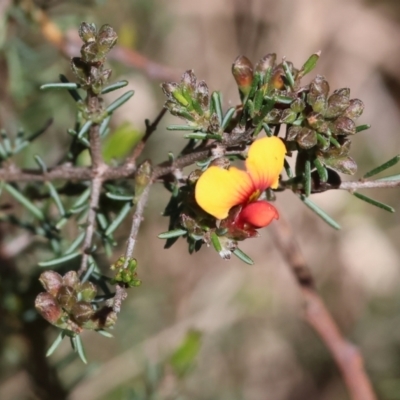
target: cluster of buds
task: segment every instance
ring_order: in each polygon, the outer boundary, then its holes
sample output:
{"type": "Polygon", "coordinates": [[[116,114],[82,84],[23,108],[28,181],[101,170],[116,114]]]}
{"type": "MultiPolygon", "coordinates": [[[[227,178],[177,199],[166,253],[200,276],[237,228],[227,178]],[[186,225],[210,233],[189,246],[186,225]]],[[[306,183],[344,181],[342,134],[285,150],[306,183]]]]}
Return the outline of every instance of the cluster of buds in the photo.
{"type": "Polygon", "coordinates": [[[320,163],[325,166],[346,174],[355,174],[357,166],[354,160],[348,156],[351,142],[350,137],[357,133],[356,120],[363,113],[364,105],[360,99],[350,99],[350,89],[346,88],[336,90],[329,96],[329,84],[323,77],[318,75],[310,84],[304,101],[301,97],[291,104],[291,109],[296,102],[296,120],[301,120],[301,125],[293,125],[288,128],[286,138],[288,148],[292,148],[290,142],[296,142],[295,150],[301,151],[305,150],[316,166],[320,163]]]}
{"type": "Polygon", "coordinates": [[[98,309],[93,301],[97,293],[97,288],[91,281],[81,282],[75,271],[69,271],[63,276],[54,271],[46,271],[41,274],[39,279],[41,283],[46,291],[41,293],[36,297],[35,304],[36,309],[42,316],[46,320],[57,327],[77,334],[81,333],[83,329],[93,330],[97,330],[114,326],[117,319],[116,313],[108,306],[98,309]]]}
{"type": "Polygon", "coordinates": [[[328,177],[328,172],[322,170],[321,165],[348,174],[354,174],[357,168],[356,164],[352,158],[348,156],[351,142],[349,136],[353,135],[358,131],[355,122],[362,113],[364,108],[362,101],[358,99],[350,99],[350,90],[346,88],[336,90],[329,96],[329,84],[324,77],[318,75],[309,85],[301,86],[301,78],[313,68],[319,57],[319,52],[310,57],[300,70],[294,68],[292,63],[284,61],[276,65],[276,54],[268,54],[259,61],[254,68],[249,60],[245,57],[241,56],[234,62],[232,70],[243,101],[243,123],[253,125],[257,133],[261,127],[260,124],[267,124],[269,129],[286,125],[286,134],[285,138],[288,151],[298,151],[296,172],[300,175],[304,166],[304,160],[309,159],[321,173],[321,180],[326,181],[328,177]]]}
{"type": "Polygon", "coordinates": [[[198,82],[192,70],[188,70],[183,75],[180,83],[172,82],[163,83],[161,86],[163,91],[167,98],[165,106],[171,114],[183,118],[194,131],[207,132],[217,134],[220,130],[220,122],[214,106],[214,102],[210,100],[208,85],[203,80],[198,82]]]}
{"type": "Polygon", "coordinates": [[[129,259],[126,264],[126,257],[120,257],[115,263],[111,265],[110,269],[116,272],[114,278],[110,279],[112,284],[116,284],[127,288],[136,287],[141,284],[141,280],[137,278],[137,274],[136,270],[137,268],[137,263],[136,259],[129,259]]]}
{"type": "Polygon", "coordinates": [[[117,34],[110,25],[104,25],[97,31],[95,24],[83,22],[79,29],[79,35],[84,43],[81,49],[81,57],[74,57],[71,61],[71,67],[81,87],[85,89],[90,89],[94,94],[99,94],[109,79],[111,74],[111,69],[105,69],[104,64],[106,56],[116,43],[117,39],[117,34]]]}

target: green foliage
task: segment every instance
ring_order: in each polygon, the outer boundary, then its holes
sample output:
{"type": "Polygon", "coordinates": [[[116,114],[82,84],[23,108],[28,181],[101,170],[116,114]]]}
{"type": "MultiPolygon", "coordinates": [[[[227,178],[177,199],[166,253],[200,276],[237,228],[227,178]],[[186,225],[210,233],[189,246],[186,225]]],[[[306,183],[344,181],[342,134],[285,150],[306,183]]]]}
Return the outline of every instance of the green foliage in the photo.
{"type": "Polygon", "coordinates": [[[176,375],[181,378],[188,374],[193,367],[196,360],[201,347],[201,342],[202,336],[201,332],[195,330],[191,330],[187,332],[187,333],[185,338],[181,344],[174,352],[170,357],[169,361],[176,375]]]}
{"type": "Polygon", "coordinates": [[[113,160],[119,160],[123,159],[130,154],[132,150],[137,144],[141,140],[142,134],[135,129],[130,123],[124,123],[118,127],[113,131],[112,135],[107,136],[103,143],[103,149],[102,153],[105,162],[109,163],[113,160]]]}

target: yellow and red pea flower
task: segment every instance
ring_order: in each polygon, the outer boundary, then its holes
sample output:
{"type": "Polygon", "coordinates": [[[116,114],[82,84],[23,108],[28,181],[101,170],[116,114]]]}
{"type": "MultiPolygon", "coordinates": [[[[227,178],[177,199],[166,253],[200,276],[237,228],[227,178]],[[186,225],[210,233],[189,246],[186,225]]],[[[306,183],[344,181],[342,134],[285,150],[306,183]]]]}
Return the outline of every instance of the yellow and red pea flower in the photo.
{"type": "Polygon", "coordinates": [[[236,206],[242,206],[236,218],[234,223],[240,229],[265,227],[271,223],[273,219],[278,219],[279,215],[274,206],[264,200],[258,200],[262,193],[268,188],[277,188],[279,181],[279,176],[283,167],[286,148],[282,140],[276,137],[264,137],[253,142],[249,149],[247,158],[245,163],[247,172],[234,167],[226,169],[215,166],[209,167],[198,179],[195,190],[196,203],[206,212],[220,220],[227,218],[231,209],[236,206]]]}

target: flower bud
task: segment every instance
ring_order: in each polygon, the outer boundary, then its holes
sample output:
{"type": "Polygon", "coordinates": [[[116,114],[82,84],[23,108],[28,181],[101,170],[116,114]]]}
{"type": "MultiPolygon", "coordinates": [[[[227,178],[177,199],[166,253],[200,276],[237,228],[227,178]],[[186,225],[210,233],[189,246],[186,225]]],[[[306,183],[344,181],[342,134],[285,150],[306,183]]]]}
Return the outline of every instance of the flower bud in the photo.
{"type": "Polygon", "coordinates": [[[99,52],[97,44],[97,42],[89,42],[84,44],[81,48],[81,52],[82,60],[87,63],[93,62],[97,62],[100,58],[98,54],[99,52]]]}
{"type": "Polygon", "coordinates": [[[304,126],[298,135],[297,134],[297,139],[296,139],[299,146],[303,149],[309,149],[313,147],[317,144],[317,136],[316,131],[313,130],[305,127],[304,126]]]}
{"type": "Polygon", "coordinates": [[[141,195],[146,187],[150,182],[151,178],[152,170],[151,164],[149,160],[146,160],[139,166],[137,171],[135,175],[135,199],[138,199],[141,195]]]}
{"type": "Polygon", "coordinates": [[[68,271],[63,277],[63,285],[65,286],[69,286],[76,290],[77,290],[78,287],[80,283],[80,281],[76,271],[68,271]]]}
{"type": "Polygon", "coordinates": [[[52,324],[56,325],[63,313],[62,309],[55,299],[51,294],[46,292],[42,292],[36,297],[35,302],[35,308],[43,318],[52,324]]]}
{"type": "Polygon", "coordinates": [[[279,123],[282,111],[275,108],[274,108],[265,116],[264,121],[265,122],[268,124],[269,123],[275,124],[279,123]]]}
{"type": "Polygon", "coordinates": [[[243,95],[247,95],[250,91],[253,80],[253,65],[247,57],[243,56],[238,56],[234,62],[232,66],[232,73],[238,86],[240,91],[243,95]]]}
{"type": "Polygon", "coordinates": [[[177,83],[173,82],[165,82],[161,84],[161,86],[162,90],[166,96],[169,100],[173,100],[173,95],[171,94],[177,90],[178,90],[179,86],[177,83]]]}
{"type": "Polygon", "coordinates": [[[312,107],[317,100],[321,96],[325,99],[326,99],[329,93],[330,87],[329,89],[329,84],[322,75],[317,75],[314,79],[310,84],[309,92],[307,96],[307,101],[312,107]]]}
{"type": "Polygon", "coordinates": [[[354,135],[356,132],[356,126],[354,122],[354,121],[347,117],[340,117],[334,121],[334,133],[337,135],[354,135]]]}
{"type": "Polygon", "coordinates": [[[186,87],[189,91],[190,92],[194,92],[196,88],[196,82],[197,80],[193,70],[186,70],[182,76],[181,80],[181,84],[186,87]]]}
{"type": "Polygon", "coordinates": [[[52,296],[56,296],[58,292],[62,285],[63,281],[61,275],[54,271],[45,271],[40,275],[39,280],[46,291],[52,295],[52,296]]]}
{"type": "Polygon", "coordinates": [[[82,22],[79,28],[78,33],[80,37],[85,43],[90,42],[94,42],[96,37],[96,28],[95,24],[91,23],[82,22]]]}
{"type": "Polygon", "coordinates": [[[220,126],[218,117],[216,113],[213,113],[210,118],[209,121],[209,125],[208,130],[213,133],[218,133],[220,129],[220,126]]]}
{"type": "Polygon", "coordinates": [[[291,103],[290,107],[294,112],[298,113],[302,112],[305,108],[306,105],[303,99],[299,98],[297,98],[291,103]]]}
{"type": "Polygon", "coordinates": [[[71,311],[71,317],[76,323],[80,325],[86,322],[87,321],[93,316],[95,312],[93,308],[89,302],[83,301],[78,301],[80,302],[76,302],[71,311]]]}
{"type": "Polygon", "coordinates": [[[116,43],[118,38],[117,34],[111,26],[107,24],[105,24],[100,28],[98,33],[97,36],[97,43],[99,52],[103,58],[108,52],[109,52],[116,43]]]}
{"type": "Polygon", "coordinates": [[[256,68],[255,68],[257,72],[265,72],[270,68],[274,67],[276,59],[276,54],[274,53],[269,53],[259,60],[256,65],[256,68]]]}
{"type": "Polygon", "coordinates": [[[203,110],[207,109],[209,105],[209,90],[207,85],[205,81],[201,81],[197,83],[196,90],[196,98],[203,110]]]}
{"type": "Polygon", "coordinates": [[[283,111],[280,118],[280,123],[290,124],[294,122],[296,119],[297,115],[296,111],[295,113],[291,108],[283,110],[283,111]]]}
{"type": "Polygon", "coordinates": [[[349,101],[350,93],[350,89],[344,88],[345,89],[340,89],[333,92],[333,94],[329,97],[328,102],[328,106],[325,115],[326,118],[333,118],[337,117],[349,106],[350,100],[349,101]]]}
{"type": "Polygon", "coordinates": [[[353,120],[354,121],[359,117],[362,115],[364,109],[364,105],[362,101],[358,99],[351,99],[349,105],[343,113],[342,116],[347,117],[353,120]]]}
{"type": "Polygon", "coordinates": [[[284,71],[282,66],[281,65],[276,67],[272,75],[270,82],[273,88],[280,90],[284,88],[284,81],[283,77],[285,76],[284,71]]]}
{"type": "Polygon", "coordinates": [[[324,131],[324,133],[327,129],[327,124],[323,116],[323,115],[320,114],[316,112],[312,112],[308,114],[307,119],[308,124],[314,129],[320,132],[324,131]],[[324,130],[320,129],[325,126],[324,125],[326,126],[324,130]]]}
{"type": "Polygon", "coordinates": [[[327,101],[325,95],[321,94],[316,97],[312,105],[313,111],[317,113],[324,114],[325,114],[327,107],[327,101]]]}
{"type": "Polygon", "coordinates": [[[92,301],[95,297],[97,293],[97,287],[91,282],[87,281],[82,284],[81,284],[79,292],[83,301],[87,301],[88,302],[92,301]]]}
{"type": "Polygon", "coordinates": [[[62,287],[61,287],[57,295],[57,300],[62,308],[69,312],[73,307],[76,303],[77,299],[76,291],[70,286],[64,286],[62,287]]]}
{"type": "Polygon", "coordinates": [[[300,126],[291,126],[288,131],[287,134],[286,140],[289,141],[294,141],[300,133],[302,129],[302,127],[300,126]]]}
{"type": "Polygon", "coordinates": [[[90,71],[87,64],[79,57],[75,57],[71,59],[71,63],[70,65],[73,72],[80,82],[86,82],[89,76],[89,71],[90,71]]]}
{"type": "Polygon", "coordinates": [[[106,328],[108,328],[113,326],[116,324],[118,317],[116,312],[112,311],[113,312],[108,313],[105,320],[103,327],[106,328]]]}

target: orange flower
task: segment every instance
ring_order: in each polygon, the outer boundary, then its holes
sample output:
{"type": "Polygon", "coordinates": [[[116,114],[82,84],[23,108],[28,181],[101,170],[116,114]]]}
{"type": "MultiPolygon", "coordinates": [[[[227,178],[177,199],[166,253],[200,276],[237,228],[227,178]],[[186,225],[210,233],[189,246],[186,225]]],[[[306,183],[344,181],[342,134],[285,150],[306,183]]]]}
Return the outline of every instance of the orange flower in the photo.
{"type": "Polygon", "coordinates": [[[235,221],[239,228],[248,225],[254,228],[260,228],[266,226],[274,219],[279,217],[277,210],[269,202],[262,200],[258,200],[263,191],[268,188],[277,188],[279,180],[279,176],[283,166],[286,149],[282,140],[276,137],[264,137],[253,142],[249,149],[246,164],[247,173],[234,167],[226,169],[215,166],[211,166],[202,174],[197,182],[195,190],[195,197],[198,204],[202,209],[216,218],[221,220],[227,218],[231,208],[238,205],[242,207],[235,221]]]}

